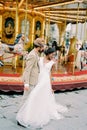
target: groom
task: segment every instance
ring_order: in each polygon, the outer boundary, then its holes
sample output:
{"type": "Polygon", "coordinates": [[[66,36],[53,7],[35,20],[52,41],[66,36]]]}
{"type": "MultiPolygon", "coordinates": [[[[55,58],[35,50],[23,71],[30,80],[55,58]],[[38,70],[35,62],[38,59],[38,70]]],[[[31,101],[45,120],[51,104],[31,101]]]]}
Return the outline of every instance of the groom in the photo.
{"type": "Polygon", "coordinates": [[[39,70],[40,72],[39,67],[39,62],[38,64],[39,60],[40,53],[44,51],[44,41],[45,43],[44,39],[40,38],[37,38],[34,42],[34,49],[27,55],[26,60],[26,64],[23,75],[24,88],[24,92],[23,96],[25,100],[29,94],[34,87],[36,86],[38,80],[39,70]]]}

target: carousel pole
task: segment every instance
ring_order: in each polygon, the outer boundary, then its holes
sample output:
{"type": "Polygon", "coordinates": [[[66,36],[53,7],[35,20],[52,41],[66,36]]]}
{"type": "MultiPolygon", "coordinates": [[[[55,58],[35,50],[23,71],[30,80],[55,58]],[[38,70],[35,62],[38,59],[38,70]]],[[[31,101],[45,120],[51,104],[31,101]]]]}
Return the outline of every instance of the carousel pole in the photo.
{"type": "MultiPolygon", "coordinates": [[[[31,45],[33,46],[33,42],[35,38],[34,30],[35,31],[35,18],[34,15],[33,15],[33,20],[32,20],[32,35],[31,35],[31,45]]],[[[33,10],[32,11],[33,12],[33,10]]],[[[32,14],[33,14],[33,13],[32,14]]]]}
{"type": "MultiPolygon", "coordinates": [[[[87,9],[86,12],[86,33],[85,31],[86,35],[85,33],[86,39],[87,42],[87,9]]],[[[87,7],[87,6],[86,5],[86,7],[87,7]]]]}
{"type": "Polygon", "coordinates": [[[18,0],[16,0],[16,37],[18,34],[18,0]]]}
{"type": "Polygon", "coordinates": [[[79,1],[78,4],[77,13],[76,26],[76,36],[77,38],[78,30],[78,24],[79,12],[79,1]]]}
{"type": "Polygon", "coordinates": [[[81,23],[81,29],[80,38],[82,41],[82,37],[83,27],[81,23]]]}
{"type": "Polygon", "coordinates": [[[86,9],[86,14],[84,26],[84,43],[87,39],[85,38],[87,38],[86,35],[87,37],[87,33],[86,29],[87,21],[86,23],[87,19],[87,11],[86,9]]]}
{"type": "Polygon", "coordinates": [[[45,30],[44,34],[45,44],[46,42],[46,13],[45,15],[45,26],[44,30],[45,30]]]}
{"type": "MultiPolygon", "coordinates": [[[[76,26],[76,35],[75,39],[77,37],[78,31],[78,24],[79,12],[79,3],[78,1],[77,13],[76,26]]],[[[77,54],[74,54],[74,58],[73,65],[73,75],[75,71],[75,62],[76,56],[75,55],[77,54]]],[[[75,42],[75,44],[76,44],[76,43],[75,42]]],[[[75,46],[74,47],[75,49],[75,46]]],[[[75,51],[75,53],[76,53],[76,52],[75,51]]]]}
{"type": "Polygon", "coordinates": [[[47,43],[48,39],[48,32],[47,34],[48,30],[48,22],[46,18],[46,13],[45,16],[45,36],[44,34],[45,39],[45,43],[47,43]]]}
{"type": "MultiPolygon", "coordinates": [[[[24,51],[25,49],[26,36],[27,24],[27,10],[28,6],[27,8],[28,4],[28,0],[26,0],[26,5],[25,18],[25,30],[24,34],[25,38],[24,43],[24,51]]],[[[24,67],[25,63],[24,57],[23,55],[23,60],[22,69],[22,73],[24,71],[24,67]]]]}
{"type": "Polygon", "coordinates": [[[26,5],[25,18],[25,33],[24,31],[25,39],[25,43],[26,41],[26,36],[27,24],[27,12],[28,4],[28,0],[26,0],[26,5]]]}
{"type": "Polygon", "coordinates": [[[45,16],[43,21],[42,28],[42,38],[46,39],[45,38],[45,33],[44,35],[45,31],[45,16]]]}
{"type": "MultiPolygon", "coordinates": [[[[15,36],[17,36],[18,32],[18,0],[16,0],[16,17],[15,15],[16,19],[16,23],[15,21],[16,25],[15,23],[16,27],[15,36]]],[[[16,54],[15,57],[13,61],[15,62],[12,62],[12,67],[13,65],[16,70],[17,64],[18,56],[16,54]]]]}
{"type": "MultiPolygon", "coordinates": [[[[47,43],[48,43],[50,35],[50,16],[48,20],[48,21],[47,34],[47,43]]],[[[49,12],[49,17],[50,15],[50,10],[49,12]]]]}

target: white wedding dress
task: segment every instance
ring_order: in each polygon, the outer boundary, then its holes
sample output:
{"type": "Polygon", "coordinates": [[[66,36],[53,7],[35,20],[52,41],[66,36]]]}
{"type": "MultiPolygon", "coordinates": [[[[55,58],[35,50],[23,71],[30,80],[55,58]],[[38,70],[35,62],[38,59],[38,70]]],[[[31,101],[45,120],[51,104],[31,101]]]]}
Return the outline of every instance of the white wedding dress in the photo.
{"type": "Polygon", "coordinates": [[[32,126],[36,128],[41,127],[44,125],[45,125],[52,119],[61,119],[62,117],[63,116],[59,113],[67,111],[67,108],[61,105],[56,103],[54,93],[52,92],[50,78],[50,74],[51,68],[54,63],[54,61],[50,61],[50,62],[44,64],[43,59],[44,58],[40,58],[40,71],[38,83],[36,86],[31,92],[26,101],[20,109],[18,113],[17,114],[16,120],[21,124],[26,127],[32,126]]]}

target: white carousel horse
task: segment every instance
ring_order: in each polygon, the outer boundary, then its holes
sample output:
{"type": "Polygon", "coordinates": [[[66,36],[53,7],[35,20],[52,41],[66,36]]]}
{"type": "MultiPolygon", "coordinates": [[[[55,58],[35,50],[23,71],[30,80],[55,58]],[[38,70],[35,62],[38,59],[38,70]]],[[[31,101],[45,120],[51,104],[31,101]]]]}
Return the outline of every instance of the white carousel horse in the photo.
{"type": "MultiPolygon", "coordinates": [[[[18,34],[15,40],[13,45],[10,45],[5,43],[1,41],[0,46],[0,56],[1,58],[4,54],[5,53],[12,53],[10,54],[14,53],[12,54],[18,54],[23,55],[24,53],[24,46],[25,36],[22,34],[18,34]]],[[[0,66],[3,66],[4,64],[2,60],[0,60],[0,66]]]]}
{"type": "Polygon", "coordinates": [[[17,39],[15,40],[13,45],[11,45],[7,44],[2,41],[1,40],[0,47],[0,56],[4,54],[3,53],[7,52],[12,53],[18,53],[18,54],[23,52],[24,39],[24,35],[22,34],[17,34],[19,35],[15,38],[17,39]]]}

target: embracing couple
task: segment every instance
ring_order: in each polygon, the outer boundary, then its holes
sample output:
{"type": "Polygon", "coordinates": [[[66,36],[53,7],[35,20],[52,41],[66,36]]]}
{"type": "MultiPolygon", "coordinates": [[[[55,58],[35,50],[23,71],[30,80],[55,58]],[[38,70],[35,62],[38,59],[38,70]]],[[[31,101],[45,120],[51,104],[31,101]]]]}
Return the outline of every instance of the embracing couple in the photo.
{"type": "Polygon", "coordinates": [[[51,81],[51,71],[52,69],[55,65],[54,57],[55,53],[55,49],[50,47],[48,47],[44,49],[44,40],[41,38],[37,38],[34,42],[34,48],[28,55],[26,59],[26,66],[23,74],[24,88],[24,95],[23,95],[26,100],[25,100],[23,105],[22,106],[18,111],[16,119],[19,124],[25,127],[31,127],[38,128],[42,127],[48,123],[51,119],[61,119],[62,117],[63,116],[59,113],[67,111],[67,108],[57,103],[56,104],[55,96],[52,90],[51,81]],[[39,57],[39,52],[44,52],[44,56],[43,57],[39,57]]]}

